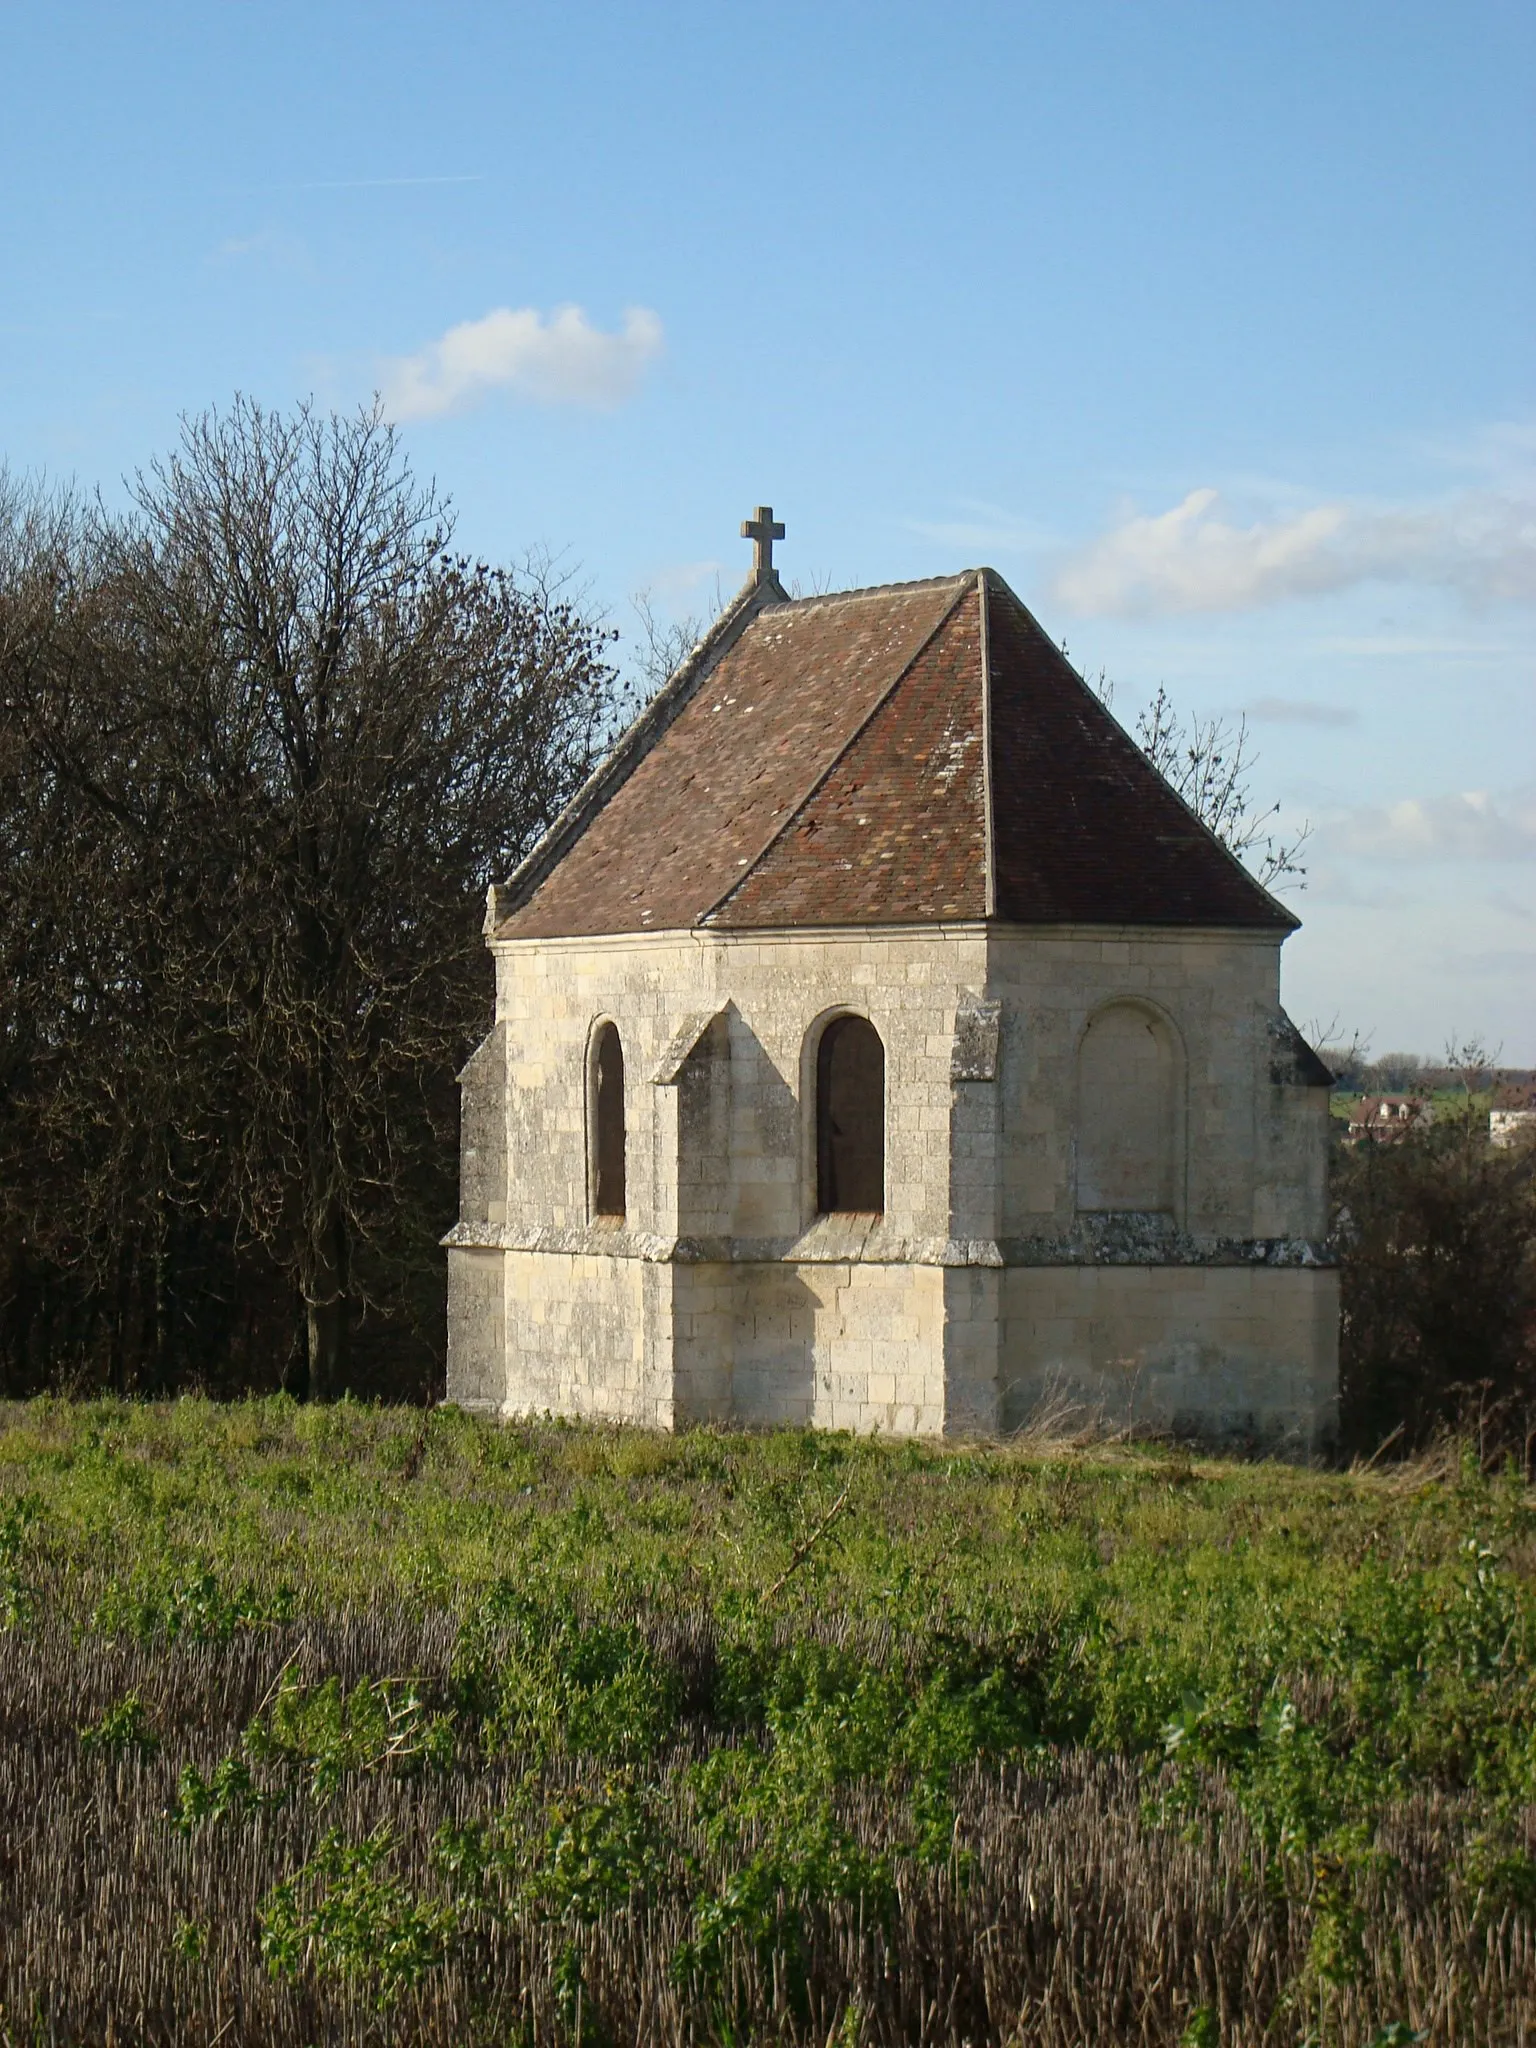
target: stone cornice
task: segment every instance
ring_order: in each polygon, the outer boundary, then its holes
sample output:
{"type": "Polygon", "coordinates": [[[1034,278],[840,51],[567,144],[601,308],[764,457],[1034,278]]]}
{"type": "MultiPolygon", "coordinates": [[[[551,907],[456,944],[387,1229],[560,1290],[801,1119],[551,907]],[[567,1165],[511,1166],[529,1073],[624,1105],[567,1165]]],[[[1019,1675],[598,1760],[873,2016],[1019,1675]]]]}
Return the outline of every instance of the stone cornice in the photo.
{"type": "Polygon", "coordinates": [[[903,1236],[850,1217],[830,1229],[826,1218],[798,1237],[761,1238],[668,1236],[603,1225],[537,1228],[479,1222],[461,1222],[440,1241],[447,1248],[630,1259],[653,1263],[751,1265],[857,1264],[1003,1268],[1164,1267],[1328,1268],[1336,1263],[1330,1243],[1298,1238],[1197,1237],[1183,1232],[1082,1227],[1069,1235],[980,1239],[903,1236]]]}
{"type": "Polygon", "coordinates": [[[514,955],[546,951],[557,953],[661,947],[687,942],[702,949],[807,943],[933,940],[982,940],[994,945],[1001,942],[1038,941],[1055,945],[1086,942],[1145,944],[1239,943],[1273,948],[1280,942],[1277,933],[1247,927],[1087,924],[1026,924],[970,919],[918,923],[882,923],[752,927],[680,926],[634,932],[524,938],[494,936],[488,941],[492,953],[514,955]]]}

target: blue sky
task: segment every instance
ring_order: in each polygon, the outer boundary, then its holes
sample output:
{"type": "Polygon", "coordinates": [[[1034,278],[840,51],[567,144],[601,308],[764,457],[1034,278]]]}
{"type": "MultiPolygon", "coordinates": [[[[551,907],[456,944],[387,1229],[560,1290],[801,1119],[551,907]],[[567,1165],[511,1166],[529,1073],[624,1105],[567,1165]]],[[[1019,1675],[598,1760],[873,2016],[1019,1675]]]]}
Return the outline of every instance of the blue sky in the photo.
{"type": "Polygon", "coordinates": [[[622,627],[639,588],[664,612],[698,613],[746,570],[738,522],[760,500],[786,518],[785,576],[834,588],[994,563],[1087,670],[1108,669],[1127,720],[1161,681],[1186,713],[1249,713],[1258,790],[1314,825],[1303,931],[1287,945],[1285,999],[1298,1021],[1364,1031],[1379,1052],[1479,1033],[1509,1061],[1536,1062],[1536,237],[1536,11],[1518,4],[1220,4],[640,6],[132,4],[1,7],[0,452],[14,468],[122,491],[122,477],[172,443],[178,416],[247,392],[270,404],[354,404],[383,389],[413,462],[454,498],[465,545],[503,559],[543,544],[563,556],[622,627]]]}

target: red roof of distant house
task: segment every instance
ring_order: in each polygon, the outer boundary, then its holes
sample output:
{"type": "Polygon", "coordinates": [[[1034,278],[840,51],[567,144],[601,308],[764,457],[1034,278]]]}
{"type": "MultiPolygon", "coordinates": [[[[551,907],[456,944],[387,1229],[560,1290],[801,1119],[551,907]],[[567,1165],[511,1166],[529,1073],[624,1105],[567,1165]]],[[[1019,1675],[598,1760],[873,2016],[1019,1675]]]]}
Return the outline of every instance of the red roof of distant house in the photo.
{"type": "Polygon", "coordinates": [[[1284,934],[1298,924],[1182,804],[995,571],[792,601],[771,574],[749,585],[495,901],[491,927],[498,938],[572,936],[696,927],[745,928],[960,921],[1259,928],[1284,934]]]}
{"type": "Polygon", "coordinates": [[[1416,1126],[1433,1120],[1432,1106],[1426,1097],[1403,1094],[1366,1095],[1351,1106],[1348,1131],[1356,1138],[1368,1137],[1385,1140],[1396,1138],[1416,1126]]]}
{"type": "Polygon", "coordinates": [[[1393,1119],[1406,1120],[1425,1106],[1425,1098],[1406,1094],[1363,1095],[1351,1108],[1350,1117],[1351,1122],[1383,1121],[1393,1119]]]}

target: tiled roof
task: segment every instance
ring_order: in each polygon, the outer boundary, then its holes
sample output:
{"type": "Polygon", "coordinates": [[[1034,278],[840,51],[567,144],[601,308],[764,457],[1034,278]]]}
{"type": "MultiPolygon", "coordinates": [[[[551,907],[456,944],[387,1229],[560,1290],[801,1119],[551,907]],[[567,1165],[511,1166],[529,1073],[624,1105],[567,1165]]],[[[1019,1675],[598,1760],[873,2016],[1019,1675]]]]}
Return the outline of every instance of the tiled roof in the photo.
{"type": "Polygon", "coordinates": [[[532,858],[495,897],[492,928],[498,938],[574,936],[700,926],[743,928],[998,919],[1010,922],[1249,926],[1284,931],[1296,923],[1184,807],[995,572],[789,602],[774,582],[746,591],[532,858]]]}
{"type": "Polygon", "coordinates": [[[1268,894],[1179,799],[1000,578],[988,577],[996,915],[1005,920],[1028,923],[1087,922],[1140,925],[1264,927],[1289,932],[1300,922],[1268,894]]]}

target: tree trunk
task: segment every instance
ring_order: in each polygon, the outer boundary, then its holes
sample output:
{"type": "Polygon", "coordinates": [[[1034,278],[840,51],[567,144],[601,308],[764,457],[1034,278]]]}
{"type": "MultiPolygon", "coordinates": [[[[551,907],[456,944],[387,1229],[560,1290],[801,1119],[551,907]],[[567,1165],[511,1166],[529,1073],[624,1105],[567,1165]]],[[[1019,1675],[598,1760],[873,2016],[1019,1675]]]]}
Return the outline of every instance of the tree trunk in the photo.
{"type": "Polygon", "coordinates": [[[163,1181],[156,1193],[154,1220],[153,1272],[154,1323],[153,1327],[152,1384],[155,1397],[163,1397],[168,1390],[170,1368],[169,1289],[170,1285],[169,1226],[163,1181]]]}
{"type": "Polygon", "coordinates": [[[109,1344],[109,1377],[112,1390],[120,1400],[126,1392],[127,1329],[132,1295],[132,1260],[128,1236],[125,1230],[121,1235],[114,1267],[113,1306],[109,1344]]]}
{"type": "Polygon", "coordinates": [[[332,1401],[346,1390],[348,1358],[347,1237],[345,1219],[339,1202],[331,1201],[313,1236],[303,1290],[306,1309],[308,1396],[311,1401],[332,1401]]]}

